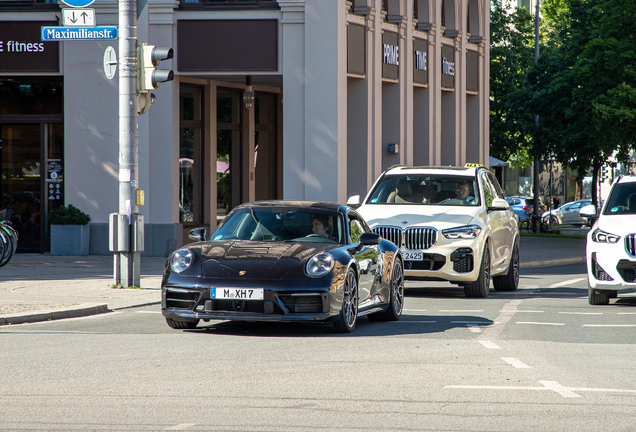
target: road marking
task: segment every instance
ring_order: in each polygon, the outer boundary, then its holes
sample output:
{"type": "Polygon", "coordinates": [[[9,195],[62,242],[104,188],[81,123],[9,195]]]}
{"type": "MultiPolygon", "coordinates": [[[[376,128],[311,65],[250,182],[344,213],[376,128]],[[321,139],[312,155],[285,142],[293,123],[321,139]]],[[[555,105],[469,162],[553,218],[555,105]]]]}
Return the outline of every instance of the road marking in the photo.
{"type": "Polygon", "coordinates": [[[636,324],[584,324],[581,326],[586,327],[636,327],[636,324]]]}
{"type": "Polygon", "coordinates": [[[160,314],[163,312],[159,311],[135,311],[135,313],[139,313],[152,314],[160,314]]]}
{"type": "Polygon", "coordinates": [[[627,313],[623,313],[619,312],[618,315],[636,315],[636,313],[632,312],[627,313]]]}
{"type": "Polygon", "coordinates": [[[537,387],[515,386],[490,386],[468,385],[447,385],[442,388],[457,389],[474,389],[497,390],[525,390],[544,391],[552,389],[545,387],[537,387]]]}
{"type": "Polygon", "coordinates": [[[464,313],[469,312],[483,312],[483,310],[440,310],[437,312],[460,312],[464,313]]]}
{"type": "Polygon", "coordinates": [[[547,388],[558,393],[564,397],[569,398],[580,398],[581,396],[575,393],[568,388],[554,381],[538,381],[547,388]]]}
{"type": "Polygon", "coordinates": [[[479,342],[485,347],[489,349],[500,349],[500,347],[496,344],[495,343],[490,341],[480,340],[479,342]]]}
{"type": "Polygon", "coordinates": [[[581,315],[601,315],[604,313],[600,312],[557,312],[560,314],[564,314],[581,315]]]}
{"type": "Polygon", "coordinates": [[[544,311],[526,310],[501,310],[498,312],[505,313],[544,313],[544,311]]]}
{"type": "Polygon", "coordinates": [[[568,280],[553,284],[548,287],[550,288],[555,288],[573,284],[587,279],[587,277],[583,278],[580,278],[568,280]]]}
{"type": "Polygon", "coordinates": [[[181,424],[178,424],[174,426],[166,428],[165,430],[184,430],[196,425],[195,423],[185,423],[181,424]]]}
{"type": "Polygon", "coordinates": [[[636,390],[613,389],[605,389],[585,388],[571,388],[572,391],[585,392],[585,391],[590,392],[604,392],[623,393],[627,393],[636,394],[636,390]]]}
{"type": "Polygon", "coordinates": [[[496,340],[504,329],[505,323],[506,325],[513,315],[513,314],[509,312],[513,312],[517,310],[517,308],[521,302],[521,300],[512,300],[505,304],[504,303],[503,310],[507,311],[505,313],[501,313],[494,319],[495,323],[500,324],[504,324],[499,326],[487,326],[482,334],[478,338],[485,340],[496,340]]]}
{"type": "Polygon", "coordinates": [[[416,309],[403,309],[403,311],[416,312],[426,312],[426,310],[416,309]]]}
{"type": "Polygon", "coordinates": [[[564,323],[556,323],[538,322],[516,322],[516,324],[520,324],[539,325],[548,325],[559,326],[563,326],[566,324],[564,323]]]}
{"type": "Polygon", "coordinates": [[[532,368],[519,360],[515,358],[507,357],[502,357],[501,359],[507,363],[508,363],[516,368],[532,368]]]}
{"type": "Polygon", "coordinates": [[[472,333],[481,333],[482,330],[480,329],[478,325],[470,324],[466,324],[466,327],[470,329],[472,333]]]}

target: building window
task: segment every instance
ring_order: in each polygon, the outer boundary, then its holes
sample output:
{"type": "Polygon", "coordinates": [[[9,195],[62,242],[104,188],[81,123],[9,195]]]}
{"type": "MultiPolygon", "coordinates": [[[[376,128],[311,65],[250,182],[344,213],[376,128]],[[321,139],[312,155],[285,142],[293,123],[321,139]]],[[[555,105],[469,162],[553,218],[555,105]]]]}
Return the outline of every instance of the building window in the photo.
{"type": "Polygon", "coordinates": [[[254,8],[275,9],[279,8],[277,0],[181,0],[180,4],[180,8],[205,8],[228,9],[247,9],[254,8]]]}
{"type": "Polygon", "coordinates": [[[179,160],[179,219],[181,223],[202,223],[202,218],[203,155],[202,151],[203,133],[202,89],[198,87],[182,86],[180,90],[180,137],[179,160]]]}
{"type": "Polygon", "coordinates": [[[59,10],[60,6],[56,0],[0,0],[0,10],[20,10],[43,9],[55,9],[59,10]]]}

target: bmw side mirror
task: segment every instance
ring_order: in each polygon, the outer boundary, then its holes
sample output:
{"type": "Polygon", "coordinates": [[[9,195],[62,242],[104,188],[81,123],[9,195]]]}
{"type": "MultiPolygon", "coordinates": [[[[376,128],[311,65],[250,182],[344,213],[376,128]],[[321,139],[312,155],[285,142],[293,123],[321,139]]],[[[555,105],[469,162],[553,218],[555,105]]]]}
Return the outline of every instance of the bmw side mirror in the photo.
{"type": "Polygon", "coordinates": [[[510,208],[509,204],[506,200],[499,198],[494,198],[492,201],[491,206],[487,207],[489,211],[493,211],[506,210],[510,208]]]}
{"type": "Polygon", "coordinates": [[[598,216],[597,212],[596,211],[596,207],[593,205],[588,205],[583,207],[582,207],[579,212],[581,216],[586,217],[597,218],[598,216]]]}
{"type": "Polygon", "coordinates": [[[381,240],[381,236],[378,234],[370,232],[366,233],[364,233],[360,236],[359,241],[361,245],[370,246],[379,244],[381,240]]]}
{"type": "Polygon", "coordinates": [[[362,204],[361,203],[360,195],[354,195],[349,198],[347,202],[347,205],[353,207],[358,207],[362,204]]]}
{"type": "Polygon", "coordinates": [[[193,240],[194,241],[205,241],[206,239],[206,229],[204,228],[196,228],[198,229],[193,229],[189,231],[189,239],[193,240]]]}

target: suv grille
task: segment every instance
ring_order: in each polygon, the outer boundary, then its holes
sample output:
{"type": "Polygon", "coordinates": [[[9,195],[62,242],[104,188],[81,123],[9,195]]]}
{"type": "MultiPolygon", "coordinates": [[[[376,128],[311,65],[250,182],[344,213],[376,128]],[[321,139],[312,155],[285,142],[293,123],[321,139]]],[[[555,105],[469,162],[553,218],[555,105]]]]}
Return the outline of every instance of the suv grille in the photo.
{"type": "Polygon", "coordinates": [[[636,234],[630,234],[625,237],[625,246],[626,252],[632,256],[636,256],[636,234]]]}
{"type": "Polygon", "coordinates": [[[380,235],[381,237],[394,243],[401,248],[403,244],[406,249],[413,249],[418,250],[427,249],[435,245],[437,238],[437,231],[433,228],[407,228],[405,231],[398,227],[384,226],[373,227],[373,232],[380,235]]]}

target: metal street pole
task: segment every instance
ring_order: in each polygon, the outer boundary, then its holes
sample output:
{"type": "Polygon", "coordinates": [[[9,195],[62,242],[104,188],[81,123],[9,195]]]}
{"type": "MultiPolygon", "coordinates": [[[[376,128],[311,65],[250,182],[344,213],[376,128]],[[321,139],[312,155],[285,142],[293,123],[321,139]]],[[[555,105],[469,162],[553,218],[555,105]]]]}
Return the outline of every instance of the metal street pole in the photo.
{"type": "MultiPolygon", "coordinates": [[[[533,226],[533,231],[537,232],[540,225],[539,204],[539,177],[540,173],[539,166],[540,162],[539,157],[535,155],[533,167],[534,171],[534,183],[533,187],[534,203],[534,215],[539,218],[539,222],[533,226]]],[[[536,65],[539,55],[539,0],[536,0],[535,21],[535,48],[534,59],[536,65]]],[[[535,114],[535,125],[539,126],[539,116],[535,114]]]]}
{"type": "Polygon", "coordinates": [[[139,212],[136,200],[136,193],[138,178],[138,135],[137,84],[138,74],[137,41],[137,7],[136,0],[119,0],[119,49],[120,57],[119,80],[119,222],[129,225],[123,229],[128,230],[127,245],[120,245],[114,256],[115,283],[125,286],[140,286],[140,252],[135,252],[136,234],[133,229],[134,216],[139,212]]]}

